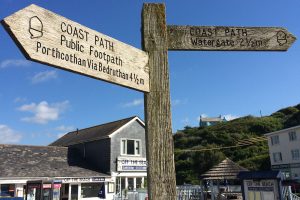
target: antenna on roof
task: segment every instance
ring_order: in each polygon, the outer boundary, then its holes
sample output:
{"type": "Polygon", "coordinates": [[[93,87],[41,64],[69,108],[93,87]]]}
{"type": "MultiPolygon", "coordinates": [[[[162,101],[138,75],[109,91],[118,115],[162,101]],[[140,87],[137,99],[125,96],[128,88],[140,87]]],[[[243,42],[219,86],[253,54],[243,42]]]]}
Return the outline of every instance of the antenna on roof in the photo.
{"type": "Polygon", "coordinates": [[[262,111],[260,109],[260,117],[262,117],[262,111]]]}

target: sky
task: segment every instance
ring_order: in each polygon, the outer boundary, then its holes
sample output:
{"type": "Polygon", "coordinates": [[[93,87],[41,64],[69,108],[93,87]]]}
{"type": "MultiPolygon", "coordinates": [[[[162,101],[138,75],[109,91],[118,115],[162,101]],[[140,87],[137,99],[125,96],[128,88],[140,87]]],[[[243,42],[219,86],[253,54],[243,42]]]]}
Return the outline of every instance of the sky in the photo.
{"type": "MultiPolygon", "coordinates": [[[[144,93],[130,89],[26,60],[4,28],[0,26],[0,144],[16,144],[47,145],[67,132],[137,115],[144,120],[144,93]]],[[[173,133],[187,126],[198,126],[200,115],[209,117],[224,116],[229,120],[248,115],[258,116],[263,115],[268,115],[284,107],[300,104],[300,48],[297,39],[287,52],[256,52],[172,51],[168,51],[168,57],[170,73],[170,89],[173,133]]],[[[223,26],[284,27],[299,39],[300,35],[299,13],[300,1],[296,0],[277,1],[271,0],[254,0],[250,1],[238,0],[223,1],[215,0],[206,1],[194,0],[184,1],[170,0],[168,1],[150,1],[166,3],[166,9],[167,25],[223,26]]],[[[141,12],[144,1],[133,0],[111,1],[97,0],[54,0],[50,1],[8,0],[0,0],[0,20],[33,3],[92,29],[135,47],[141,49],[141,12]]]]}

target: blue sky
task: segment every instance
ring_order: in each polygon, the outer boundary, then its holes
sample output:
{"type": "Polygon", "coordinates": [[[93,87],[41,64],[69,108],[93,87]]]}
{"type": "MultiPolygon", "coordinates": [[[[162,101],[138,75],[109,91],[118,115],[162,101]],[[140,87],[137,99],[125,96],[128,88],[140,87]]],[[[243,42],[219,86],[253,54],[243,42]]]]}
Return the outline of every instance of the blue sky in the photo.
{"type": "MultiPolygon", "coordinates": [[[[36,63],[26,60],[5,30],[1,26],[0,36],[0,143],[8,143],[42,145],[48,144],[66,132],[124,118],[135,115],[144,118],[143,93],[122,87],[36,63]]],[[[198,119],[201,114],[211,117],[221,115],[231,118],[249,115],[259,116],[260,109],[263,115],[268,115],[283,107],[295,105],[300,103],[300,50],[299,41],[296,41],[287,52],[210,52],[200,51],[194,52],[170,51],[169,55],[173,133],[187,125],[198,126],[198,119]]],[[[176,25],[229,26],[272,26],[285,27],[298,38],[300,38],[299,13],[300,1],[296,0],[277,1],[269,0],[259,0],[245,1],[241,0],[221,1],[216,0],[204,1],[194,0],[184,1],[170,0],[165,2],[167,10],[167,23],[176,25]]],[[[99,32],[103,33],[135,47],[141,48],[141,13],[143,1],[132,0],[112,1],[55,0],[49,1],[9,0],[0,0],[0,18],[2,19],[33,3],[59,14],[99,32]]]]}

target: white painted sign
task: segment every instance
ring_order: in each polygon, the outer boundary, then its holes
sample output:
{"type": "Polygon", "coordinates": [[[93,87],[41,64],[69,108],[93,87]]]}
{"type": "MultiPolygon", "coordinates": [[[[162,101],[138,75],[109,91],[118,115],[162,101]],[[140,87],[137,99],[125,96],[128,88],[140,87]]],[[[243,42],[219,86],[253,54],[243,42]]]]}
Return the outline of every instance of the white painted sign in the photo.
{"type": "Polygon", "coordinates": [[[65,178],[61,179],[62,183],[77,183],[92,182],[103,182],[105,181],[105,177],[94,177],[88,178],[90,177],[84,178],[80,177],[82,178],[65,178]]]}
{"type": "Polygon", "coordinates": [[[16,43],[26,57],[28,59],[45,64],[87,76],[141,91],[149,92],[149,71],[147,66],[148,60],[148,55],[143,51],[79,24],[33,4],[25,8],[2,20],[2,24],[16,43]]]}
{"type": "Polygon", "coordinates": [[[146,158],[132,157],[118,157],[117,162],[117,171],[147,171],[147,163],[146,158]]]}
{"type": "Polygon", "coordinates": [[[244,180],[243,183],[245,194],[245,200],[265,199],[276,200],[274,199],[279,199],[279,189],[278,182],[279,181],[270,179],[271,180],[244,180]]]}

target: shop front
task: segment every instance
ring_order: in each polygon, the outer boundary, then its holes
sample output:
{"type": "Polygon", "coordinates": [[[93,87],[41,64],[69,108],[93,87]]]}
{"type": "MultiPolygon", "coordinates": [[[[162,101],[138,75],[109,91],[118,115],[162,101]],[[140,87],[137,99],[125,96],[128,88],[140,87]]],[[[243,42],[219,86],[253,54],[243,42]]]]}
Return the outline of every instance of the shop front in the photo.
{"type": "Polygon", "coordinates": [[[126,197],[128,193],[140,191],[146,191],[147,175],[147,163],[146,158],[139,157],[119,156],[117,159],[117,172],[112,174],[112,178],[114,178],[116,183],[116,194],[119,196],[124,196],[126,197]]]}
{"type": "Polygon", "coordinates": [[[109,189],[109,183],[110,179],[102,177],[94,177],[90,178],[57,178],[51,181],[47,180],[43,181],[44,180],[27,181],[26,188],[26,200],[75,200],[86,199],[90,200],[95,199],[110,199],[109,189]]]}

